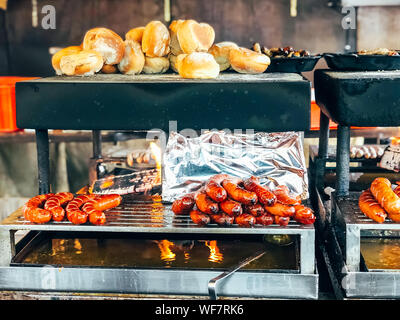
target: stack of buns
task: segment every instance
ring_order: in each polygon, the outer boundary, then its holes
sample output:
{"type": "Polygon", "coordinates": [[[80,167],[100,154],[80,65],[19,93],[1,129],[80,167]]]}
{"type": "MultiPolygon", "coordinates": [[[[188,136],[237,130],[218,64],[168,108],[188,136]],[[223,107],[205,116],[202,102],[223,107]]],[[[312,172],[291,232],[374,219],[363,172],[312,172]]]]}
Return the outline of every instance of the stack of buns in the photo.
{"type": "Polygon", "coordinates": [[[168,29],[161,21],[151,21],[147,25],[134,28],[125,33],[125,40],[112,30],[105,28],[93,28],[85,33],[81,46],[71,46],[58,51],[52,58],[52,65],[57,75],[80,76],[88,76],[99,72],[109,74],[120,72],[127,75],[134,75],[142,73],[149,74],[157,74],[164,73],[171,69],[184,78],[192,78],[205,79],[218,77],[220,72],[231,69],[241,73],[260,73],[265,71],[270,63],[268,56],[239,46],[232,42],[226,41],[214,44],[215,32],[211,25],[191,20],[173,20],[168,29]]]}

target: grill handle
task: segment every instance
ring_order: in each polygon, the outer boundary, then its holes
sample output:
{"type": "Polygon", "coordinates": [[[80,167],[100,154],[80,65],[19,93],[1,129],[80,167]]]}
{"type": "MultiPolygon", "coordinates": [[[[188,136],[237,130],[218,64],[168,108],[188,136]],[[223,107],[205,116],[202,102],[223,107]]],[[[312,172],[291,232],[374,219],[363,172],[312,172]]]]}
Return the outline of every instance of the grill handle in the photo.
{"type": "Polygon", "coordinates": [[[227,270],[216,277],[210,280],[208,284],[208,288],[209,296],[211,300],[216,300],[218,299],[217,292],[217,284],[221,282],[221,280],[225,279],[232,274],[252,262],[258,259],[263,256],[266,252],[265,250],[261,250],[263,251],[259,251],[253,255],[240,262],[236,265],[227,270]]]}

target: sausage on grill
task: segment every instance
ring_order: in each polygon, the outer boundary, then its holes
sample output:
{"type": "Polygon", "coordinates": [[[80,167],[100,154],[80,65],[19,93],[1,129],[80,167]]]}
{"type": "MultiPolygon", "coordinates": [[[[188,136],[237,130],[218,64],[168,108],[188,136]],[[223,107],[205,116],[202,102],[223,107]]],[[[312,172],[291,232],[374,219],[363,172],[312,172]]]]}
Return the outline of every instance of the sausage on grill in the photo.
{"type": "Polygon", "coordinates": [[[268,205],[273,205],[276,201],[276,196],[270,191],[268,187],[259,185],[259,180],[257,177],[253,176],[248,179],[244,181],[244,185],[245,189],[256,193],[258,200],[261,204],[268,205]]]}
{"type": "Polygon", "coordinates": [[[67,192],[60,192],[49,198],[46,202],[44,206],[44,209],[51,211],[52,215],[52,219],[55,221],[62,221],[65,217],[65,211],[63,207],[61,206],[65,205],[74,198],[74,194],[67,192]]]}
{"type": "Polygon", "coordinates": [[[29,221],[35,223],[45,223],[51,221],[52,215],[50,211],[42,208],[47,200],[55,194],[51,193],[46,194],[36,196],[32,198],[24,205],[23,210],[24,218],[29,221]]]}
{"type": "Polygon", "coordinates": [[[273,192],[277,198],[277,201],[283,204],[290,205],[296,205],[301,203],[301,198],[300,196],[296,196],[291,194],[289,189],[287,186],[281,185],[276,188],[273,192]]]}
{"type": "Polygon", "coordinates": [[[361,211],[362,211],[364,215],[378,223],[383,223],[387,217],[387,213],[385,211],[372,194],[368,188],[367,190],[363,191],[359,198],[359,207],[361,211]]]}
{"type": "Polygon", "coordinates": [[[239,215],[243,213],[242,204],[229,198],[228,198],[224,201],[219,203],[220,209],[227,214],[231,216],[235,216],[239,215]]]}
{"type": "Polygon", "coordinates": [[[246,227],[250,227],[256,224],[256,218],[250,214],[244,213],[240,215],[235,217],[235,222],[240,226],[246,227]]]}
{"type": "Polygon", "coordinates": [[[172,211],[177,215],[189,213],[193,208],[195,204],[194,195],[192,194],[187,194],[181,198],[174,201],[172,205],[172,211]]]}
{"type": "Polygon", "coordinates": [[[377,178],[371,183],[370,190],[372,194],[377,201],[383,208],[388,214],[390,219],[394,221],[400,221],[400,197],[393,191],[391,187],[391,183],[388,179],[384,178],[377,178]]]}
{"type": "Polygon", "coordinates": [[[212,177],[206,182],[205,187],[205,191],[208,196],[213,200],[216,202],[221,202],[227,199],[227,193],[225,189],[221,186],[222,181],[229,178],[230,177],[226,174],[219,174],[212,177]]]}
{"type": "Polygon", "coordinates": [[[295,212],[295,208],[292,206],[291,206],[277,202],[272,206],[264,206],[265,211],[275,216],[286,217],[290,217],[294,216],[295,212]]]}
{"type": "Polygon", "coordinates": [[[77,225],[81,224],[86,223],[88,218],[88,214],[82,210],[81,209],[82,205],[91,200],[95,199],[97,195],[91,194],[87,195],[81,195],[76,197],[68,203],[68,204],[65,210],[66,210],[67,219],[72,223],[77,225]]]}
{"type": "Polygon", "coordinates": [[[122,197],[117,194],[112,194],[106,195],[99,196],[94,199],[90,200],[83,205],[82,210],[86,212],[89,217],[89,221],[93,224],[97,225],[101,225],[105,223],[106,219],[105,215],[103,211],[113,208],[117,206],[121,203],[122,197]]]}
{"type": "Polygon", "coordinates": [[[210,216],[198,210],[193,210],[190,212],[190,216],[193,222],[198,225],[201,226],[202,226],[206,225],[210,223],[210,216]]]}
{"type": "Polygon", "coordinates": [[[230,198],[243,204],[254,204],[258,201],[257,195],[255,192],[249,191],[245,189],[240,187],[237,182],[237,179],[227,179],[222,182],[222,186],[224,187],[228,194],[230,198]]]}
{"type": "Polygon", "coordinates": [[[194,198],[198,209],[202,212],[207,214],[211,214],[218,213],[219,211],[219,207],[217,202],[215,202],[207,196],[206,192],[202,189],[196,193],[194,198]]]}

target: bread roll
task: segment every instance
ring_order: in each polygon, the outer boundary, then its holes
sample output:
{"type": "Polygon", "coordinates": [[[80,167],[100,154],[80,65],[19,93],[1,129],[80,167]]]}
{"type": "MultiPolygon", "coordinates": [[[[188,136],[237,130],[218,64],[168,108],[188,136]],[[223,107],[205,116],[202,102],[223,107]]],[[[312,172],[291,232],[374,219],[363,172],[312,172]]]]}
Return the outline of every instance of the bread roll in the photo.
{"type": "Polygon", "coordinates": [[[233,43],[234,42],[224,41],[226,42],[221,42],[213,45],[209,50],[209,53],[213,55],[215,60],[219,64],[220,68],[220,71],[224,71],[230,67],[229,57],[229,53],[231,49],[237,49],[239,48],[237,44],[233,43]]]}
{"type": "Polygon", "coordinates": [[[145,64],[143,68],[143,72],[147,74],[164,73],[169,69],[170,63],[168,57],[147,57],[146,55],[145,60],[145,64]]]}
{"type": "Polygon", "coordinates": [[[241,47],[237,49],[231,49],[229,55],[229,60],[232,68],[236,71],[240,73],[248,73],[252,74],[263,73],[268,67],[270,63],[270,58],[263,54],[258,53],[249,49],[241,47]]]}
{"type": "Polygon", "coordinates": [[[189,54],[182,54],[177,57],[176,66],[181,77],[186,78],[204,79],[215,78],[219,75],[219,71],[220,69],[218,64],[215,60],[211,54],[202,52],[194,52],[189,54]]]}
{"type": "Polygon", "coordinates": [[[142,49],[146,56],[151,57],[162,57],[168,54],[170,50],[170,36],[169,32],[167,28],[164,24],[159,21],[152,21],[147,24],[144,30],[142,40],[142,49]]]}
{"type": "Polygon", "coordinates": [[[125,46],[123,41],[121,37],[117,34],[111,30],[106,28],[95,28],[86,32],[83,42],[83,50],[94,50],[100,53],[103,57],[104,63],[109,65],[118,64],[121,60],[124,55],[125,46]]]}
{"type": "Polygon", "coordinates": [[[179,44],[181,48],[184,53],[201,52],[207,52],[213,44],[215,37],[215,33],[213,28],[209,24],[205,23],[199,23],[194,20],[186,20],[179,25],[178,24],[177,33],[177,37],[179,44]]]}
{"type": "Polygon", "coordinates": [[[125,38],[127,40],[132,40],[140,43],[141,45],[142,41],[143,34],[145,27],[141,26],[143,27],[140,27],[134,28],[130,30],[126,33],[125,38]]]}
{"type": "Polygon", "coordinates": [[[143,69],[145,62],[145,57],[142,50],[140,43],[132,40],[124,40],[125,46],[124,55],[118,66],[118,68],[122,73],[131,75],[134,74],[139,74],[143,69]]]}
{"type": "Polygon", "coordinates": [[[110,65],[104,64],[101,70],[101,73],[108,74],[112,74],[117,73],[118,69],[117,69],[116,65],[110,65]]]}
{"type": "Polygon", "coordinates": [[[63,56],[80,52],[83,49],[79,46],[69,46],[56,52],[52,57],[52,65],[57,75],[61,75],[62,73],[61,69],[60,68],[60,61],[63,56]]]}
{"type": "Polygon", "coordinates": [[[92,75],[101,70],[103,66],[103,58],[101,54],[96,51],[92,50],[82,50],[82,51],[63,56],[60,61],[60,68],[62,73],[70,76],[77,75],[84,76],[88,76],[92,75]]]}
{"type": "Polygon", "coordinates": [[[169,59],[170,64],[170,68],[175,72],[178,73],[178,70],[176,66],[177,56],[171,53],[170,53],[168,57],[169,59]]]}
{"type": "Polygon", "coordinates": [[[173,21],[172,21],[169,27],[170,33],[170,39],[171,37],[170,44],[170,50],[173,55],[178,56],[178,55],[183,53],[183,52],[179,44],[179,42],[177,36],[177,31],[179,27],[185,20],[175,20],[173,21]]]}

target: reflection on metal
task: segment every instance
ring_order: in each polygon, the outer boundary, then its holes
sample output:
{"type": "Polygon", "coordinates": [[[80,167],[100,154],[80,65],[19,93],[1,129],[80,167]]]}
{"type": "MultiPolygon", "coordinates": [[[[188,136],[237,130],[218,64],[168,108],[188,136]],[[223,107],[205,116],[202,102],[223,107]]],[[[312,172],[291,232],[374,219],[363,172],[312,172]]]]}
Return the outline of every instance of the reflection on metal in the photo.
{"type": "Polygon", "coordinates": [[[213,241],[206,241],[205,244],[209,249],[210,250],[210,254],[208,260],[211,262],[219,263],[223,261],[223,255],[220,251],[217,245],[217,241],[215,240],[211,240],[213,241]]]}

